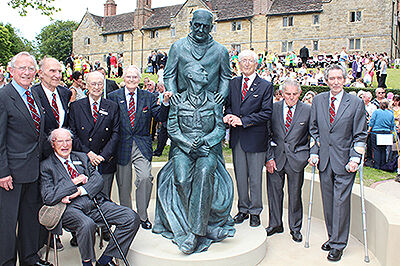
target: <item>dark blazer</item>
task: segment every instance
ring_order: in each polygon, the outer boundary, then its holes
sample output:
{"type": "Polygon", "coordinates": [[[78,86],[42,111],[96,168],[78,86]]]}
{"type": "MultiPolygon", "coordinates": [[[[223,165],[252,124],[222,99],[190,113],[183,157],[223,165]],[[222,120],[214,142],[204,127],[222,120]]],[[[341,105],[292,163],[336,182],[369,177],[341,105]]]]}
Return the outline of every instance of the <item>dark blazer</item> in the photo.
{"type": "Polygon", "coordinates": [[[45,117],[39,98],[36,92],[32,91],[32,95],[38,107],[41,118],[40,123],[40,134],[37,133],[31,114],[21,97],[11,83],[0,89],[0,178],[11,175],[14,183],[31,183],[37,180],[39,176],[39,160],[42,144],[45,139],[44,131],[45,117]]]}
{"type": "Polygon", "coordinates": [[[112,101],[107,99],[101,99],[99,110],[99,115],[96,123],[94,123],[88,96],[71,104],[69,118],[69,126],[74,134],[74,150],[80,151],[87,153],[91,151],[104,157],[105,161],[99,165],[98,170],[101,174],[108,174],[116,172],[116,160],[115,156],[119,139],[119,129],[120,123],[119,116],[118,105],[112,101]]]}
{"type": "MultiPolygon", "coordinates": [[[[77,186],[72,182],[71,178],[61,162],[53,152],[49,157],[40,163],[40,185],[42,197],[45,205],[54,205],[60,202],[64,197],[77,192],[77,186]]],[[[85,174],[88,178],[88,182],[82,186],[87,191],[89,198],[92,198],[99,194],[104,197],[106,196],[101,193],[103,185],[103,180],[101,176],[91,164],[89,159],[86,154],[78,152],[71,152],[71,160],[79,174],[85,174]]],[[[78,205],[83,201],[85,201],[84,197],[76,197],[70,204],[78,205]]]]}
{"type": "Polygon", "coordinates": [[[330,103],[329,92],[325,92],[317,95],[314,99],[312,105],[310,121],[310,132],[311,136],[315,141],[315,145],[311,145],[310,153],[319,155],[319,162],[318,166],[320,171],[324,171],[330,160],[331,167],[336,174],[343,175],[348,175],[345,166],[351,157],[356,157],[361,158],[361,154],[357,153],[353,148],[356,143],[359,144],[365,143],[367,138],[367,130],[365,105],[360,99],[345,92],[344,93],[334,120],[333,125],[330,124],[329,111],[330,103]]]}
{"type": "Polygon", "coordinates": [[[282,170],[287,160],[292,169],[297,172],[303,171],[309,157],[309,121],[311,108],[310,106],[299,101],[297,102],[295,111],[288,132],[286,132],[283,114],[284,100],[282,100],[273,104],[273,113],[271,121],[272,133],[271,141],[268,147],[267,157],[267,161],[273,159],[275,160],[278,172],[282,170]],[[271,146],[272,141],[277,146],[271,146]]]}
{"type": "Polygon", "coordinates": [[[127,100],[124,93],[125,87],[122,88],[109,94],[109,99],[113,101],[119,105],[120,117],[120,140],[117,151],[118,157],[118,164],[125,165],[130,162],[132,146],[132,141],[134,140],[145,158],[151,161],[153,152],[152,147],[152,141],[150,131],[152,118],[158,121],[166,121],[168,116],[168,111],[169,107],[162,104],[157,106],[157,99],[152,93],[137,88],[137,94],[136,113],[134,127],[132,128],[130,123],[128,110],[127,107],[127,100]]]}
{"type": "Polygon", "coordinates": [[[307,47],[303,46],[300,50],[300,57],[303,58],[307,58],[308,60],[309,56],[309,49],[307,47]]]}
{"type": "Polygon", "coordinates": [[[106,96],[108,97],[110,93],[119,89],[120,89],[120,88],[114,80],[106,79],[106,96]]]}
{"type": "MultiPolygon", "coordinates": [[[[56,119],[52,110],[51,103],[49,103],[48,99],[41,84],[41,83],[32,87],[32,90],[36,92],[39,97],[41,104],[43,108],[43,112],[45,116],[45,120],[44,131],[46,136],[48,136],[52,130],[56,129],[58,126],[56,119]]],[[[68,124],[68,115],[69,105],[70,99],[72,94],[70,90],[66,88],[61,86],[57,86],[57,91],[60,97],[62,104],[62,108],[64,109],[65,113],[64,123],[63,123],[62,127],[66,127],[68,124]]],[[[43,146],[42,153],[42,159],[47,158],[53,150],[49,142],[45,141],[43,146]]]]}
{"type": "Polygon", "coordinates": [[[267,130],[267,121],[272,117],[272,111],[273,87],[271,83],[261,78],[257,75],[249,89],[243,101],[241,99],[242,76],[232,79],[229,84],[229,93],[226,101],[225,114],[233,114],[241,118],[243,126],[236,127],[231,127],[230,132],[230,147],[232,148],[237,144],[240,139],[241,148],[246,152],[263,152],[267,150],[268,131],[267,130]]]}

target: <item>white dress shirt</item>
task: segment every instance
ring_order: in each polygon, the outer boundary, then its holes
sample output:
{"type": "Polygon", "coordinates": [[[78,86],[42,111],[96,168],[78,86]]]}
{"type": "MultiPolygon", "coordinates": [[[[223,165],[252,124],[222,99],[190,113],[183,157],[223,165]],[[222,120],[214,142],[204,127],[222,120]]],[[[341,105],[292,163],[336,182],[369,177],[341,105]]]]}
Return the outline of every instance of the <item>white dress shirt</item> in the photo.
{"type": "Polygon", "coordinates": [[[56,94],[56,103],[58,108],[59,116],[59,127],[62,127],[65,119],[65,115],[66,113],[62,104],[61,99],[58,93],[58,90],[56,89],[52,92],[50,89],[46,88],[44,84],[43,83],[41,84],[44,90],[46,96],[49,102],[50,106],[52,106],[53,96],[53,92],[54,93],[56,94]]]}
{"type": "MultiPolygon", "coordinates": [[[[71,159],[69,155],[67,159],[65,159],[63,158],[56,153],[55,154],[56,156],[61,162],[68,174],[69,175],[68,167],[67,167],[65,163],[68,159],[69,162],[69,165],[79,173],[77,174],[80,174],[75,167],[72,160],[71,159]]],[[[78,187],[78,189],[82,191],[80,196],[83,196],[88,194],[84,187],[82,186],[78,187]]]]}
{"type": "Polygon", "coordinates": [[[88,97],[90,105],[92,117],[94,113],[93,110],[93,103],[96,102],[97,102],[97,109],[98,113],[100,111],[101,97],[96,101],[92,99],[92,98],[89,94],[89,97],[88,97]]]}

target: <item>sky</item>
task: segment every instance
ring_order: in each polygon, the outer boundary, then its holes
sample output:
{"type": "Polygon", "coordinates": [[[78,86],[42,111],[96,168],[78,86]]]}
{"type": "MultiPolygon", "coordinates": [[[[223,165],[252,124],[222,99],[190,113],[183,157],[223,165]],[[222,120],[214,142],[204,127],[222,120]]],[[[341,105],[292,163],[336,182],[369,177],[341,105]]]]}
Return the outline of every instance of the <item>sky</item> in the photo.
{"type": "MultiPolygon", "coordinates": [[[[35,40],[36,35],[38,35],[43,27],[51,24],[50,18],[40,14],[39,11],[28,9],[28,13],[26,17],[21,17],[18,12],[7,5],[8,0],[0,0],[0,21],[4,24],[10,24],[19,31],[18,35],[31,41],[35,40]]],[[[104,15],[104,4],[107,0],[55,0],[54,3],[55,7],[62,9],[52,17],[56,20],[71,20],[79,23],[88,8],[90,13],[102,16],[104,15]]],[[[134,11],[136,4],[136,0],[115,0],[117,7],[117,14],[119,14],[134,11]]],[[[169,5],[181,4],[185,2],[185,0],[152,0],[152,7],[157,7],[169,5]]]]}

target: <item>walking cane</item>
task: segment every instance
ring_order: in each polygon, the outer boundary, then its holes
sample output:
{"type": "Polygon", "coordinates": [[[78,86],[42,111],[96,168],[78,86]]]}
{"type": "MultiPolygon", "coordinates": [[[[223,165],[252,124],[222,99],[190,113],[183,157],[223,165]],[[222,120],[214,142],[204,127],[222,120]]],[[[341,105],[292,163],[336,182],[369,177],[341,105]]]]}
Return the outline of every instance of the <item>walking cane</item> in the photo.
{"type": "MultiPolygon", "coordinates": [[[[314,165],[312,168],[312,176],[310,188],[309,207],[308,211],[307,230],[305,245],[304,244],[305,248],[309,248],[309,240],[310,234],[311,218],[312,210],[313,196],[313,192],[314,180],[315,176],[316,166],[314,165]]],[[[313,162],[315,164],[317,163],[317,161],[314,157],[313,162]]]]}
{"type": "Polygon", "coordinates": [[[362,223],[363,232],[364,246],[364,250],[365,254],[364,261],[368,263],[370,260],[368,254],[367,234],[366,219],[365,203],[364,199],[364,195],[363,174],[364,158],[365,150],[365,144],[360,144],[362,145],[354,145],[354,147],[355,151],[362,155],[361,161],[360,164],[358,171],[359,171],[360,187],[361,203],[362,223]]]}
{"type": "Polygon", "coordinates": [[[116,238],[114,234],[111,230],[110,226],[107,221],[95,197],[93,197],[93,201],[100,214],[101,217],[111,236],[126,266],[130,266],[130,265],[127,260],[116,238]]]}

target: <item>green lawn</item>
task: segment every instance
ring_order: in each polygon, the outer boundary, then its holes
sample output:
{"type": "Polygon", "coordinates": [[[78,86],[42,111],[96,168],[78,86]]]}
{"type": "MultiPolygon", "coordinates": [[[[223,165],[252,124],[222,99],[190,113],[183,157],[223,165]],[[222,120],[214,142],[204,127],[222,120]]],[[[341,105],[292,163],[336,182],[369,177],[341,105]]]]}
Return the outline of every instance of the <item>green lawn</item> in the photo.
{"type": "MultiPolygon", "coordinates": [[[[387,72],[388,72],[386,82],[387,87],[389,88],[400,89],[400,70],[398,69],[388,69],[387,72]]],[[[374,74],[373,83],[373,87],[376,88],[378,84],[377,83],[376,77],[374,74]]]]}

